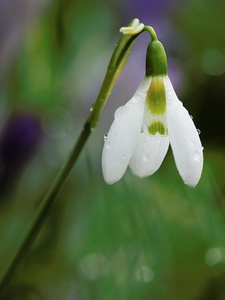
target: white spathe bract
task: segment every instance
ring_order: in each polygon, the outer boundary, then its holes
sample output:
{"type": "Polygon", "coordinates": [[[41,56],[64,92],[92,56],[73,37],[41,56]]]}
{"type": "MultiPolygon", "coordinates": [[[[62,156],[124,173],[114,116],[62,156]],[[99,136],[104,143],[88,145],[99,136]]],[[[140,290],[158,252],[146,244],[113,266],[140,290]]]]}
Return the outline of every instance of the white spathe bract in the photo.
{"type": "MultiPolygon", "coordinates": [[[[132,173],[140,177],[145,177],[154,173],[160,166],[167,152],[169,144],[171,144],[172,149],[177,168],[184,182],[188,185],[192,187],[196,186],[201,176],[203,165],[203,150],[197,129],[194,124],[192,119],[177,97],[168,76],[163,76],[162,78],[165,90],[166,102],[166,110],[162,117],[166,129],[166,133],[162,135],[158,132],[153,135],[148,132],[148,123],[146,126],[146,114],[151,119],[151,113],[147,111],[146,98],[147,92],[152,81],[152,77],[145,77],[133,97],[123,106],[116,111],[114,120],[109,131],[103,150],[102,159],[102,168],[105,181],[109,184],[111,184],[121,179],[129,164],[132,173]]],[[[152,114],[153,119],[155,114],[152,114]]]]}
{"type": "Polygon", "coordinates": [[[144,28],[144,24],[142,23],[140,23],[139,19],[135,18],[131,24],[129,25],[131,26],[126,27],[122,27],[120,28],[120,32],[124,34],[125,35],[134,35],[140,33],[143,29],[144,28]]]}

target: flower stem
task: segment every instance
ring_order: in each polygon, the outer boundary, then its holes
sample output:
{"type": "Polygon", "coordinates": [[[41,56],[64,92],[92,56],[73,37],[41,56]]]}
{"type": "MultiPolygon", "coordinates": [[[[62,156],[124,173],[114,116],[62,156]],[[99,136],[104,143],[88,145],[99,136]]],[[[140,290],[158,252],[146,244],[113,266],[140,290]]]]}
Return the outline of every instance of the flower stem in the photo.
{"type": "Polygon", "coordinates": [[[5,272],[0,282],[0,298],[4,295],[8,288],[15,272],[18,266],[30,249],[37,237],[57,197],[61,191],[70,173],[89,137],[98,122],[99,117],[111,93],[113,86],[121,73],[131,50],[134,41],[139,34],[129,36],[123,35],[116,46],[111,58],[103,83],[94,105],[91,109],[86,121],[72,151],[67,160],[59,172],[49,189],[45,195],[36,211],[33,219],[24,235],[19,247],[5,272]]]}
{"type": "Polygon", "coordinates": [[[154,31],[153,27],[146,25],[148,26],[144,26],[143,31],[147,31],[150,35],[153,42],[154,41],[158,40],[155,30],[154,31]]]}

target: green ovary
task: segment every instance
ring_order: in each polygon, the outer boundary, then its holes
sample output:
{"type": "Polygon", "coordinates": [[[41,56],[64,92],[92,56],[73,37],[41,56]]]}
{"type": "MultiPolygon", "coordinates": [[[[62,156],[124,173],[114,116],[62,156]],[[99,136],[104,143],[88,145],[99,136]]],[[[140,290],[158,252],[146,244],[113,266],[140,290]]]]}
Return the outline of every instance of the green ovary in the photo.
{"type": "Polygon", "coordinates": [[[156,135],[154,134],[159,133],[161,135],[167,135],[167,130],[162,122],[158,121],[156,121],[152,123],[148,128],[149,132],[152,135],[156,135]]]}
{"type": "Polygon", "coordinates": [[[157,115],[161,115],[165,113],[166,109],[166,100],[165,89],[163,79],[162,77],[157,76],[152,78],[152,83],[151,81],[150,87],[147,93],[146,101],[148,109],[150,110],[152,114],[157,115]]]}

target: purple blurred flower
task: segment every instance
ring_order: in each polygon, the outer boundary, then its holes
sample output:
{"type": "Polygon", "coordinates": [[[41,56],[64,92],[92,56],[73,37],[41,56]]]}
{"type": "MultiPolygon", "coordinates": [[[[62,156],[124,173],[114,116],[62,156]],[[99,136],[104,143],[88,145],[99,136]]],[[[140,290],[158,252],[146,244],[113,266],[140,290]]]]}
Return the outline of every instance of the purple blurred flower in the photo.
{"type": "Polygon", "coordinates": [[[168,30],[167,26],[164,26],[169,23],[170,16],[173,11],[179,7],[179,2],[176,0],[136,0],[132,1],[122,1],[117,4],[121,7],[122,12],[122,16],[123,22],[128,23],[130,22],[130,20],[136,17],[144,24],[153,26],[158,33],[162,34],[168,30]]]}
{"type": "Polygon", "coordinates": [[[22,112],[17,112],[9,119],[6,125],[0,138],[0,194],[4,193],[10,185],[10,189],[11,191],[11,186],[15,181],[17,177],[29,161],[35,154],[41,142],[43,136],[39,119],[36,115],[28,113],[22,112]]]}

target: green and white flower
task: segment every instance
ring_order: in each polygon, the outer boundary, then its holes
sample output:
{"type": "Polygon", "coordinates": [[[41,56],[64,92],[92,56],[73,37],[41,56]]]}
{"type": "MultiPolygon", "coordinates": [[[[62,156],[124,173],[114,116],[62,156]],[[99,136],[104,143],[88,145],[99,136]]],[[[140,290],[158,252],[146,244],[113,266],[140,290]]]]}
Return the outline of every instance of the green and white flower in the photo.
{"type": "Polygon", "coordinates": [[[177,97],[169,78],[167,74],[167,64],[165,51],[161,43],[157,40],[150,42],[147,53],[146,68],[146,75],[134,95],[125,105],[118,108],[115,113],[115,118],[108,133],[107,138],[104,145],[102,157],[102,166],[104,179],[108,184],[112,184],[121,179],[129,165],[132,173],[140,177],[145,177],[154,173],[160,166],[166,154],[170,143],[172,149],[177,168],[184,182],[188,185],[192,187],[196,186],[201,176],[203,165],[203,149],[198,132],[188,111],[184,108],[182,103],[177,97]]]}

